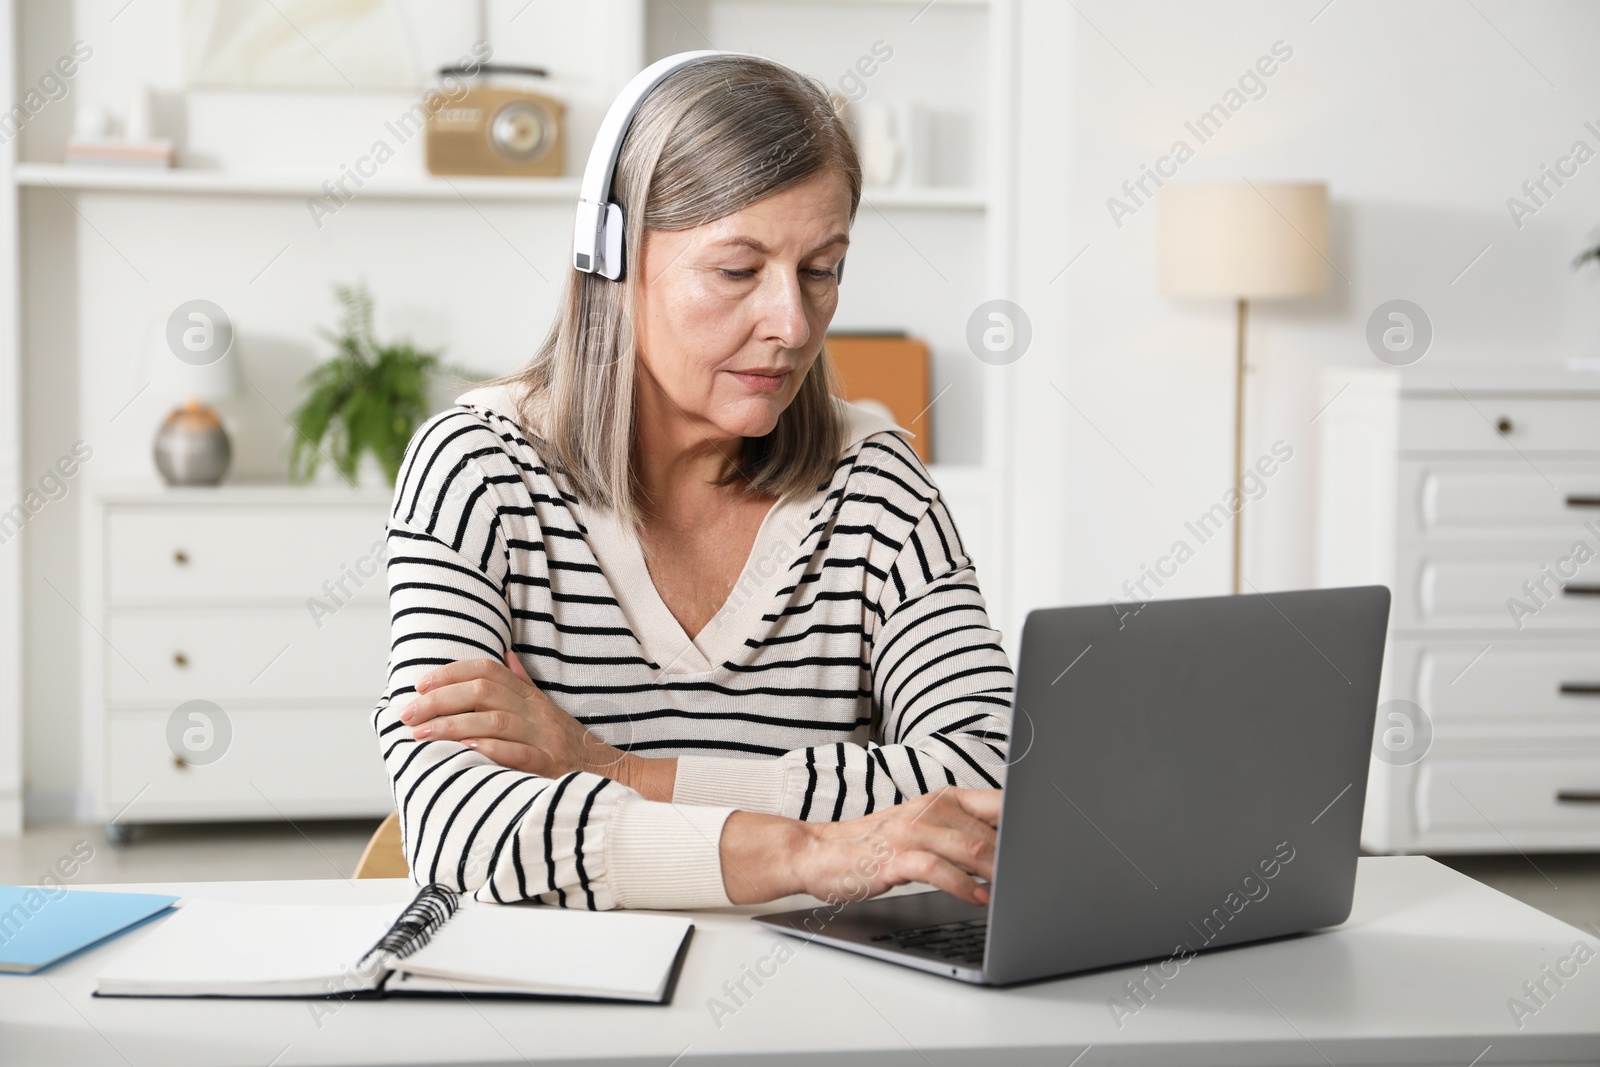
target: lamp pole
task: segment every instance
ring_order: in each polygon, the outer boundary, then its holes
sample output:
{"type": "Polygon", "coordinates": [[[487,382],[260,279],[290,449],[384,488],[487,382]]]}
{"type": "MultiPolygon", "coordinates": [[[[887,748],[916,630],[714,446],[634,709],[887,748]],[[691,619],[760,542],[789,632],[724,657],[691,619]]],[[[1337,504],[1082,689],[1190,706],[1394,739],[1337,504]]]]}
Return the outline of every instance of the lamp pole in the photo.
{"type": "Polygon", "coordinates": [[[1234,441],[1234,489],[1236,496],[1236,509],[1233,519],[1233,551],[1232,590],[1235,595],[1240,594],[1242,582],[1242,535],[1244,498],[1242,480],[1243,468],[1244,418],[1246,351],[1247,300],[1241,297],[1237,299],[1236,348],[1235,432],[1234,441]]]}

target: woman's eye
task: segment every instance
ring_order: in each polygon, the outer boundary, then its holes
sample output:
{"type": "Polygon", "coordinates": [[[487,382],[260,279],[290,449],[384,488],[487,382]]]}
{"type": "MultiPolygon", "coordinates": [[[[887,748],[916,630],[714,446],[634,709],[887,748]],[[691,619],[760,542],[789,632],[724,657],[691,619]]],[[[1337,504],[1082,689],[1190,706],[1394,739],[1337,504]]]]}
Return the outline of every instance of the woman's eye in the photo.
{"type": "Polygon", "coordinates": [[[835,271],[830,269],[810,269],[805,272],[814,280],[821,280],[830,279],[835,277],[835,271]]]}
{"type": "Polygon", "coordinates": [[[749,278],[753,276],[755,272],[753,269],[735,269],[721,268],[720,271],[724,277],[734,280],[741,280],[749,278]]]}

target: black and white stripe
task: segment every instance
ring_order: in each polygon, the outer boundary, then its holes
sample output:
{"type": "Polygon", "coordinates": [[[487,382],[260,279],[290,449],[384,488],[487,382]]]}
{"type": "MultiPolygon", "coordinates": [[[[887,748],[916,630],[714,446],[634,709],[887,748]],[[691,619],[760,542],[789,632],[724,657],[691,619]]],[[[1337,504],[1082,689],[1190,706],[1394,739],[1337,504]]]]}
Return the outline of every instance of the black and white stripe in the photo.
{"type": "Polygon", "coordinates": [[[599,843],[626,787],[590,773],[547,779],[508,770],[454,741],[414,741],[398,717],[421,674],[439,664],[501,655],[512,644],[535,683],[603,740],[643,755],[780,761],[787,769],[780,813],[815,822],[857,817],[947,784],[992,788],[1002,781],[1013,678],[955,526],[925,468],[899,435],[882,431],[852,445],[816,495],[807,532],[779,592],[737,654],[708,674],[677,675],[645,653],[585,537],[584,511],[559,471],[549,471],[518,424],[490,407],[465,403],[430,418],[413,437],[398,479],[387,532],[392,641],[387,691],[374,711],[374,724],[392,783],[413,879],[446,883],[497,902],[528,898],[588,909],[614,906],[599,843]]]}

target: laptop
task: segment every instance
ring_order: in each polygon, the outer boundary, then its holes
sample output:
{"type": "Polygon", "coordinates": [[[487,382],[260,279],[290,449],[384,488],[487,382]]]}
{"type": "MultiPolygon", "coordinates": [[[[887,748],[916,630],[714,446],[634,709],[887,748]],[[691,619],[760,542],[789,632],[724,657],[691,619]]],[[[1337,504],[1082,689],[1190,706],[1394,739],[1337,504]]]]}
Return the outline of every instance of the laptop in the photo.
{"type": "Polygon", "coordinates": [[[936,890],[757,916],[753,921],[783,933],[966,982],[1001,985],[1192,953],[1338,925],[1350,915],[1390,598],[1387,587],[1371,586],[1048,609],[1031,612],[1024,624],[1012,712],[1012,733],[989,905],[978,907],[936,890]]]}

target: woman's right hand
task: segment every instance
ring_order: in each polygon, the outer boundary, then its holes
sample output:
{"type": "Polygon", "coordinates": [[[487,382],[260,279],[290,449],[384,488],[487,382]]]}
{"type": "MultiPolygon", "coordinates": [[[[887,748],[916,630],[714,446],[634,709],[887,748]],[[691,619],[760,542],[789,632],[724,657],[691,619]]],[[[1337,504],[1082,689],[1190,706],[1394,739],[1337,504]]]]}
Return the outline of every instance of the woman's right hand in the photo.
{"type": "Polygon", "coordinates": [[[988,904],[988,890],[974,878],[992,879],[1001,791],[946,787],[864,817],[832,823],[811,823],[758,813],[736,812],[726,821],[721,841],[724,889],[735,904],[760,903],[801,891],[824,900],[868,898],[910,882],[929,884],[972,904],[988,904]]]}

